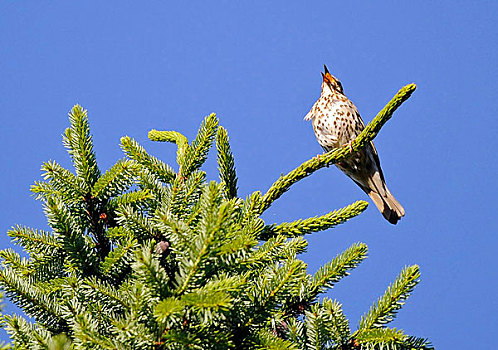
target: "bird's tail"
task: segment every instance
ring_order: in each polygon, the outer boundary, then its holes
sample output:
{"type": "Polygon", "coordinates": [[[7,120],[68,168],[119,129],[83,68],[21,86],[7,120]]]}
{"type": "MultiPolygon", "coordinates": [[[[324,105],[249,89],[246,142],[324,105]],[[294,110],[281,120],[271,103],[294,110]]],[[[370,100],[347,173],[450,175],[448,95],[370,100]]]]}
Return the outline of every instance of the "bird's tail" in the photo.
{"type": "Polygon", "coordinates": [[[396,224],[405,214],[405,210],[401,205],[394,197],[390,192],[385,184],[382,186],[376,186],[368,191],[366,191],[386,220],[392,224],[396,224]]]}

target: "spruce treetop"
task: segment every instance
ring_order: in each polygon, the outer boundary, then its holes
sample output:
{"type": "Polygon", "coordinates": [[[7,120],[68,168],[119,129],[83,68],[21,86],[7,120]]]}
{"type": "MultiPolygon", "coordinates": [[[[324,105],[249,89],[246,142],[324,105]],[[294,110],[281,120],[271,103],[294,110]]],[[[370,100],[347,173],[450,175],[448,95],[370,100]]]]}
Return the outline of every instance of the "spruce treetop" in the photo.
{"type": "MultiPolygon", "coordinates": [[[[298,258],[308,247],[304,235],[337,226],[362,213],[367,207],[367,202],[359,201],[320,216],[279,223],[265,223],[260,216],[294,184],[318,170],[347,158],[351,153],[349,147],[333,150],[318,158],[310,159],[279,179],[264,193],[257,191],[244,198],[239,197],[235,161],[230,147],[228,134],[213,113],[204,119],[195,138],[191,141],[177,131],[149,131],[150,140],[177,144],[176,164],[172,166],[148,154],[144,147],[130,137],[123,137],[120,144],[125,156],[104,173],[99,169],[94,149],[86,110],[76,104],[69,114],[70,127],[64,133],[63,142],[74,164],[74,172],[63,168],[53,160],[42,165],[43,181],[35,182],[31,189],[36,199],[42,202],[50,230],[39,230],[21,226],[14,226],[7,234],[29,254],[26,259],[12,249],[1,250],[0,284],[8,297],[29,316],[3,315],[3,325],[10,335],[14,349],[382,349],[430,349],[428,340],[407,335],[403,330],[387,327],[418,283],[420,275],[418,265],[407,266],[360,320],[359,325],[352,330],[339,301],[320,297],[343,279],[366,258],[368,250],[364,243],[354,243],[313,274],[307,273],[307,264],[298,258]],[[208,181],[202,167],[214,142],[217,155],[219,182],[208,181]]],[[[359,150],[374,138],[393,113],[415,91],[415,84],[410,84],[400,90],[351,145],[353,152],[359,150]]]]}

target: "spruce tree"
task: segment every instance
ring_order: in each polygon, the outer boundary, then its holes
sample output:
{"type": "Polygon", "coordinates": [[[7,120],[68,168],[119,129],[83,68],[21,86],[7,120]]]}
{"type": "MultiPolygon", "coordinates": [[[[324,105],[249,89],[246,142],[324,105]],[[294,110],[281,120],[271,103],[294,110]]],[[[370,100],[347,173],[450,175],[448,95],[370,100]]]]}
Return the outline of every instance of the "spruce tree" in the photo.
{"type": "MultiPolygon", "coordinates": [[[[402,330],[387,327],[419,281],[419,266],[407,266],[360,320],[357,328],[352,329],[339,301],[320,296],[346,276],[367,257],[367,245],[355,242],[314,274],[308,274],[306,264],[297,257],[306,250],[307,242],[303,235],[338,226],[366,210],[367,202],[359,201],[321,216],[280,223],[265,223],[260,216],[292,185],[323,167],[335,164],[351,154],[348,146],[309,160],[279,179],[264,193],[257,191],[244,198],[238,197],[235,164],[227,133],[214,114],[206,116],[192,142],[179,132],[151,130],[148,135],[152,141],[176,143],[177,151],[175,168],[152,156],[131,137],[122,137],[121,144],[125,157],[103,173],[98,168],[86,111],[77,104],[69,114],[70,127],[63,134],[63,143],[72,159],[75,172],[65,169],[53,160],[42,165],[44,181],[36,182],[31,189],[35,197],[42,202],[50,230],[46,231],[22,226],[14,226],[7,234],[27,253],[27,259],[12,249],[1,250],[2,265],[0,283],[8,297],[29,316],[3,315],[3,326],[11,336],[13,349],[431,349],[428,340],[407,335],[402,330]],[[215,142],[220,182],[207,181],[205,172],[201,168],[215,142]]],[[[395,111],[415,90],[414,84],[403,87],[351,145],[354,152],[372,140],[395,111]]]]}

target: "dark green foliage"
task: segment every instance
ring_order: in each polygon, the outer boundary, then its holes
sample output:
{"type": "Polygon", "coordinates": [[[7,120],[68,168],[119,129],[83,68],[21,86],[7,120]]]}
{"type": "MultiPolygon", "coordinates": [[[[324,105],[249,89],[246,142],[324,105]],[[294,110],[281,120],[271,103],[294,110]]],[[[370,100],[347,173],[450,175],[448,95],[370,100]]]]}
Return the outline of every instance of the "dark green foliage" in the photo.
{"type": "Polygon", "coordinates": [[[235,198],[237,197],[237,179],[235,169],[235,164],[233,155],[230,148],[229,139],[227,131],[223,127],[219,126],[217,136],[216,142],[218,157],[218,167],[220,175],[220,180],[223,184],[225,188],[225,194],[228,199],[235,198]]]}
{"type": "MultiPolygon", "coordinates": [[[[431,347],[424,339],[409,337],[400,330],[385,328],[417,284],[419,276],[418,266],[407,267],[379,300],[362,319],[357,330],[352,332],[339,302],[319,296],[349,274],[367,255],[367,245],[357,242],[313,274],[309,274],[305,263],[297,257],[306,250],[307,243],[303,235],[337,226],[364,211],[368,203],[360,201],[325,215],[286,223],[266,225],[260,216],[292,184],[322,167],[322,160],[308,162],[304,173],[294,171],[278,180],[265,195],[255,191],[245,199],[238,197],[235,164],[227,133],[213,113],[205,118],[195,139],[190,143],[185,136],[173,131],[150,131],[151,140],[170,142],[177,144],[178,172],[162,161],[149,155],[137,142],[126,136],[120,140],[126,157],[102,174],[97,165],[86,112],[78,105],[70,112],[70,126],[64,135],[64,144],[73,160],[75,174],[53,162],[43,164],[45,182],[37,182],[31,187],[35,197],[43,202],[50,232],[17,226],[8,233],[30,255],[27,259],[10,249],[0,252],[3,267],[0,273],[0,283],[7,294],[32,320],[14,316],[3,316],[4,327],[11,335],[14,347],[20,349],[355,349],[363,348],[422,349],[431,347]],[[206,175],[201,168],[214,141],[216,145],[220,183],[206,181],[206,175]]],[[[395,108],[385,112],[383,118],[389,118],[395,108]]]]}

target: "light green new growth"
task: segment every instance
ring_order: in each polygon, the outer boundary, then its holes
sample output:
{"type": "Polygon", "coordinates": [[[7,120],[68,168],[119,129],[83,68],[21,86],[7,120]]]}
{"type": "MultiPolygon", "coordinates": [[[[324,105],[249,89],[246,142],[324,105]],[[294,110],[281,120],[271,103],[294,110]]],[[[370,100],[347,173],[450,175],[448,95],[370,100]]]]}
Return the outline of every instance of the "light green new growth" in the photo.
{"type": "MultiPolygon", "coordinates": [[[[321,168],[351,155],[349,147],[332,151],[320,157],[309,160],[274,183],[264,196],[258,190],[241,199],[236,188],[238,181],[228,135],[213,113],[205,118],[192,142],[179,132],[151,130],[148,137],[154,141],[176,143],[176,169],[150,154],[130,136],[121,138],[121,146],[126,156],[102,174],[98,168],[86,111],[76,105],[69,114],[70,123],[63,140],[75,167],[75,174],[52,161],[42,166],[44,181],[35,182],[31,189],[36,199],[42,201],[50,229],[44,231],[16,225],[8,232],[9,236],[27,252],[27,258],[12,249],[1,250],[0,284],[8,295],[31,319],[6,314],[2,319],[16,349],[155,349],[160,350],[195,349],[203,350],[248,349],[330,349],[343,350],[374,349],[430,349],[430,344],[424,339],[407,336],[403,331],[386,327],[418,282],[419,273],[417,265],[406,268],[386,292],[363,317],[357,330],[352,330],[339,302],[322,296],[356,268],[368,255],[365,243],[354,243],[313,274],[308,273],[306,264],[298,258],[307,248],[305,235],[335,227],[362,213],[368,202],[358,201],[324,215],[281,223],[266,224],[260,215],[293,184],[321,168]],[[201,170],[214,141],[216,145],[219,183],[206,181],[207,174],[201,170]]],[[[402,89],[365,129],[352,145],[354,152],[371,141],[394,112],[415,89],[413,84],[402,89]]]]}

